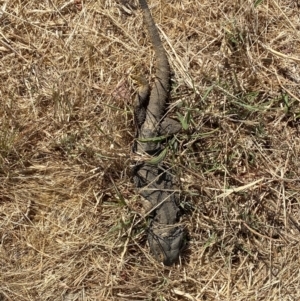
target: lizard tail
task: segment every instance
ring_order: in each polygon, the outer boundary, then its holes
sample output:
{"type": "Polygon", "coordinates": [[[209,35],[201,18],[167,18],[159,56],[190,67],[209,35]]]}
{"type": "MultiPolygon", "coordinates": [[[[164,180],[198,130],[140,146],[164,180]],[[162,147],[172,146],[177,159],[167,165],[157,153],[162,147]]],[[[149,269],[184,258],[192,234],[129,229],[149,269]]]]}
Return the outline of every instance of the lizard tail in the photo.
{"type": "Polygon", "coordinates": [[[162,85],[166,91],[169,90],[169,77],[170,69],[168,59],[166,53],[159,35],[158,30],[153,19],[146,0],[139,0],[140,6],[143,11],[144,18],[144,22],[146,25],[150,38],[152,44],[155,52],[156,58],[156,62],[155,66],[156,70],[156,77],[160,80],[162,85]]]}

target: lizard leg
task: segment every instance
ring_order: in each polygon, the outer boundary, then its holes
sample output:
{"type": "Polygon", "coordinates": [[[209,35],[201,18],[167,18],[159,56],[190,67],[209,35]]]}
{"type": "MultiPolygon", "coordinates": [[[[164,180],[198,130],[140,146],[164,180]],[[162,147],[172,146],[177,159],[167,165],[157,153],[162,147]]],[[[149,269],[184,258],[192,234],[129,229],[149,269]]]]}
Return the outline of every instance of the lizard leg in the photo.
{"type": "Polygon", "coordinates": [[[138,84],[138,87],[136,96],[134,100],[134,116],[137,128],[140,129],[146,118],[146,112],[149,101],[150,91],[150,86],[145,76],[140,74],[137,75],[133,74],[131,76],[134,82],[138,84]]]}
{"type": "Polygon", "coordinates": [[[166,117],[165,117],[161,123],[160,126],[160,135],[167,135],[165,136],[173,135],[177,134],[182,128],[181,123],[173,119],[166,117]]]}

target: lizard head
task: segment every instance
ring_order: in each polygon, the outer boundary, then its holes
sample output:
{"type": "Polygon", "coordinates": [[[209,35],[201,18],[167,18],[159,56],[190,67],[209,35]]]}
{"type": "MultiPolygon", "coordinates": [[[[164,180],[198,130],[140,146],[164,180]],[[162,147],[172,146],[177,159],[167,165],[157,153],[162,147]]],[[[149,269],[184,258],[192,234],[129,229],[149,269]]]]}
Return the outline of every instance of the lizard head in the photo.
{"type": "Polygon", "coordinates": [[[173,225],[172,229],[167,226],[170,229],[153,229],[152,233],[149,233],[148,239],[151,251],[157,261],[162,262],[166,265],[170,266],[178,260],[180,253],[184,246],[184,240],[185,234],[183,228],[173,225]]]}

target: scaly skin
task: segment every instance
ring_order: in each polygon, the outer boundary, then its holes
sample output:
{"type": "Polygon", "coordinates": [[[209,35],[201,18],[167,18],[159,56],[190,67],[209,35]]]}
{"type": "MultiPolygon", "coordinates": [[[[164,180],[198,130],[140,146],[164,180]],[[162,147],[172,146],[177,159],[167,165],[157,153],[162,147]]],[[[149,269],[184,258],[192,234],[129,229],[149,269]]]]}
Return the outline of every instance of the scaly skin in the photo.
{"type": "MultiPolygon", "coordinates": [[[[185,234],[183,229],[178,223],[179,213],[180,215],[178,185],[175,184],[174,178],[166,166],[162,164],[155,165],[145,162],[135,164],[133,172],[133,177],[135,185],[138,189],[139,194],[145,199],[151,203],[151,206],[156,208],[153,213],[152,220],[149,231],[148,240],[151,251],[155,258],[166,265],[171,265],[178,259],[184,243],[184,238],[185,234]]],[[[149,84],[143,75],[133,75],[132,77],[139,85],[134,105],[134,113],[137,130],[136,134],[138,139],[144,139],[154,138],[163,135],[168,136],[178,132],[181,128],[179,123],[171,119],[164,116],[166,103],[169,93],[170,69],[166,53],[164,49],[156,27],[148,7],[146,0],[138,0],[143,11],[144,21],[147,28],[156,55],[155,74],[156,78],[151,92],[149,92],[149,84]]],[[[157,155],[161,150],[161,142],[143,142],[135,141],[133,151],[140,154],[157,155]]]]}
{"type": "MultiPolygon", "coordinates": [[[[130,75],[132,79],[138,86],[136,96],[134,100],[134,118],[136,130],[135,138],[142,138],[146,137],[141,133],[141,128],[145,121],[148,107],[149,103],[150,91],[150,86],[146,78],[143,74],[138,74],[134,73],[130,75]]],[[[159,131],[156,136],[165,136],[166,138],[179,132],[182,128],[180,123],[173,119],[166,117],[164,117],[159,124],[159,131]]],[[[143,144],[139,146],[136,140],[132,149],[136,152],[140,151],[145,152],[145,146],[149,151],[149,144],[147,148],[147,143],[143,143],[143,144]]]]}
{"type": "MultiPolygon", "coordinates": [[[[146,118],[141,128],[141,138],[147,139],[159,136],[159,127],[165,111],[166,102],[169,94],[170,84],[169,86],[170,76],[170,68],[167,56],[154,21],[148,6],[146,0],[139,0],[140,6],[143,12],[144,22],[149,34],[149,36],[155,52],[156,60],[155,68],[156,70],[155,76],[156,78],[151,91],[149,102],[146,113],[146,118]]],[[[161,145],[157,143],[149,142],[142,145],[143,146],[138,146],[138,151],[151,152],[157,151],[161,145]]]]}
{"type": "Polygon", "coordinates": [[[174,177],[163,165],[159,166],[155,166],[145,163],[135,165],[134,178],[135,186],[139,188],[139,194],[144,198],[151,203],[152,207],[159,205],[158,206],[149,229],[148,240],[151,252],[158,261],[162,262],[166,265],[171,265],[178,260],[181,251],[184,246],[184,242],[185,232],[178,222],[180,211],[178,206],[179,200],[179,196],[178,187],[174,181],[174,177]]]}

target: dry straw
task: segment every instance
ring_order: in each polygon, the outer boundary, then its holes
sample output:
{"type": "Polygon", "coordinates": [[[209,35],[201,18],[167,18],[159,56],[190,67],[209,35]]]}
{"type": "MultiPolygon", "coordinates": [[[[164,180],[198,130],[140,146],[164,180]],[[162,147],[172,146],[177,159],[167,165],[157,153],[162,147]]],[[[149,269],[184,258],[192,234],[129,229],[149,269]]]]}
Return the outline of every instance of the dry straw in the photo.
{"type": "Polygon", "coordinates": [[[183,1],[148,0],[163,40],[173,72],[171,116],[180,116],[187,130],[176,136],[166,159],[181,181],[182,205],[186,213],[182,221],[189,231],[188,244],[178,265],[167,269],[152,259],[146,241],[147,223],[144,218],[143,203],[137,196],[130,179],[131,145],[134,135],[132,100],[134,89],[130,80],[130,72],[138,67],[153,81],[155,58],[145,30],[137,1],[122,0],[74,1],[59,0],[36,1],[0,0],[0,75],[1,79],[0,126],[0,300],[73,300],[195,300],[199,301],[300,300],[300,246],[300,196],[299,77],[300,43],[299,2],[281,0],[183,1]]]}

